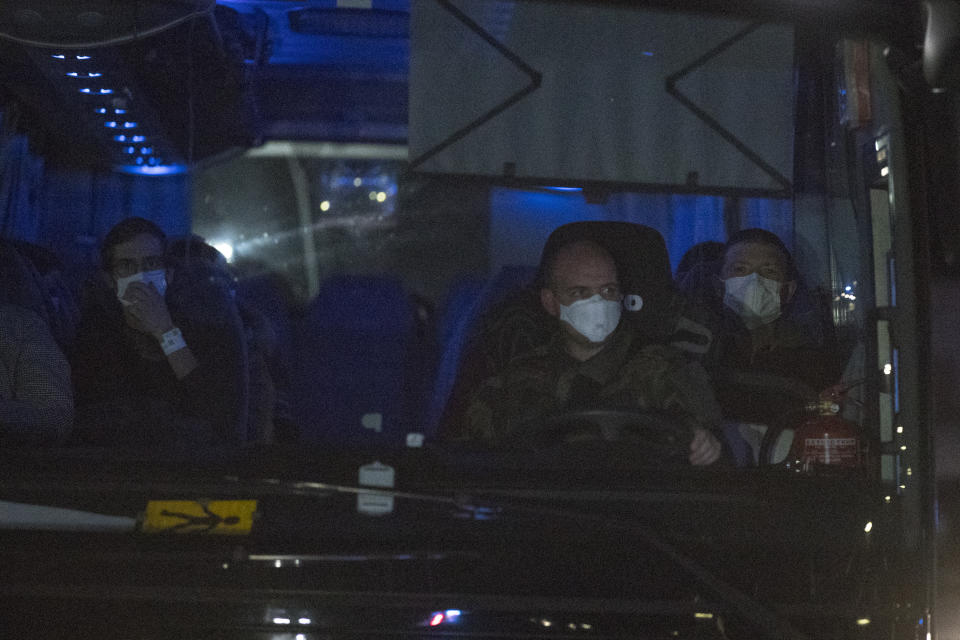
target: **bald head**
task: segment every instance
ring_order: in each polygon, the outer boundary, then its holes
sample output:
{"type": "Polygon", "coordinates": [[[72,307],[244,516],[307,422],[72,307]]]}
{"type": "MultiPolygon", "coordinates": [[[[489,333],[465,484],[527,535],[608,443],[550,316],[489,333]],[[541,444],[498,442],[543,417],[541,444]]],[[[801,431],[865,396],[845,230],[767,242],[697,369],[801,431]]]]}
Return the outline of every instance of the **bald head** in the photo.
{"type": "Polygon", "coordinates": [[[618,279],[616,266],[611,254],[598,244],[590,241],[579,241],[560,248],[546,266],[544,286],[541,290],[541,301],[547,312],[554,316],[559,316],[559,305],[567,306],[579,300],[586,299],[598,294],[605,295],[612,291],[615,297],[619,295],[618,279]]]}
{"type": "Polygon", "coordinates": [[[578,329],[570,323],[576,321],[560,313],[563,309],[598,296],[618,307],[621,299],[616,266],[611,254],[598,244],[590,241],[579,241],[562,247],[553,255],[553,259],[545,266],[545,281],[540,292],[541,302],[545,310],[551,315],[560,319],[568,352],[578,359],[585,360],[601,349],[614,328],[620,313],[614,313],[608,308],[597,318],[592,311],[586,325],[578,329]],[[605,324],[605,318],[613,323],[597,334],[595,323],[605,324]]]}
{"type": "Polygon", "coordinates": [[[571,282],[580,278],[584,272],[594,272],[598,275],[602,274],[615,283],[617,278],[615,263],[610,253],[597,243],[586,240],[582,240],[563,246],[554,254],[545,269],[545,288],[556,289],[567,285],[571,282]]]}

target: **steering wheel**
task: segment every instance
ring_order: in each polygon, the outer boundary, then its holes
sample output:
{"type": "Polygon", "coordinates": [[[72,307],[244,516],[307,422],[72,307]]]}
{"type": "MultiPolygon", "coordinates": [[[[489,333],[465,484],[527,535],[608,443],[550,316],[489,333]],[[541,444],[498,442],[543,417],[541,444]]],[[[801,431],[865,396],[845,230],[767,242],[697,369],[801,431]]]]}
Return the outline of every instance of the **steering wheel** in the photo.
{"type": "Polygon", "coordinates": [[[541,450],[583,442],[617,442],[642,447],[650,456],[663,460],[685,460],[689,455],[689,444],[693,436],[691,427],[676,416],[661,410],[625,408],[590,408],[566,411],[525,421],[515,432],[513,445],[521,448],[541,450]]]}

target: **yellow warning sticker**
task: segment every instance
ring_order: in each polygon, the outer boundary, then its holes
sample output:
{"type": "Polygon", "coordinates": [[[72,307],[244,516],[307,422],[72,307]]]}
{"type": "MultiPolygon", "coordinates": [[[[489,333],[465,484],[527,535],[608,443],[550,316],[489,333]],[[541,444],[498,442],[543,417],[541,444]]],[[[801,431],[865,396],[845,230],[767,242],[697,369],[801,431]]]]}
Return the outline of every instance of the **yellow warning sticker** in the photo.
{"type": "Polygon", "coordinates": [[[245,535],[250,533],[257,507],[257,500],[228,500],[196,501],[181,500],[177,501],[149,501],[141,528],[144,533],[172,533],[234,535],[245,535]]]}

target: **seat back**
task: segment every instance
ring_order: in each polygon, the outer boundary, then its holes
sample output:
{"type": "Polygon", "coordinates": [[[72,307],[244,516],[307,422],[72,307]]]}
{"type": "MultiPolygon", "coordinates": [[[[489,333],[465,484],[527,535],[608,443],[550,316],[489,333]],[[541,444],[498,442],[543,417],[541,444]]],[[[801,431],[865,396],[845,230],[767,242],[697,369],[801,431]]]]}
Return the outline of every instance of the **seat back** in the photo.
{"type": "Polygon", "coordinates": [[[292,385],[293,402],[302,441],[352,447],[403,447],[408,433],[422,430],[417,414],[422,393],[422,367],[417,365],[424,350],[417,329],[414,305],[398,279],[342,275],[324,282],[317,295],[307,307],[300,328],[292,385]]]}
{"type": "Polygon", "coordinates": [[[261,313],[268,321],[276,336],[277,357],[284,370],[289,370],[292,361],[293,329],[292,317],[293,311],[292,294],[280,275],[270,272],[249,277],[243,277],[237,280],[237,300],[241,307],[249,307],[261,313]]]}
{"type": "Polygon", "coordinates": [[[251,391],[251,419],[260,425],[258,441],[269,442],[291,442],[297,440],[299,435],[292,407],[290,381],[293,368],[293,317],[295,313],[292,293],[280,275],[269,272],[237,279],[237,302],[246,327],[250,343],[251,391]]]}
{"type": "Polygon", "coordinates": [[[216,355],[218,361],[214,363],[221,381],[228,387],[223,391],[235,399],[233,415],[223,416],[226,433],[220,434],[229,441],[245,443],[255,439],[249,428],[249,378],[248,353],[243,324],[232,295],[232,276],[222,268],[202,260],[193,259],[176,261],[174,277],[169,285],[166,297],[171,310],[178,316],[193,325],[215,333],[220,337],[223,352],[216,355]]]}
{"type": "Polygon", "coordinates": [[[433,348],[435,355],[433,384],[427,404],[424,422],[428,438],[436,430],[453,386],[465,344],[477,316],[477,311],[484,286],[483,279],[471,277],[455,283],[445,299],[437,316],[433,348]]]}
{"type": "Polygon", "coordinates": [[[440,356],[425,424],[431,436],[442,424],[464,409],[473,388],[494,372],[499,370],[513,357],[543,342],[539,306],[530,304],[533,294],[530,286],[536,273],[533,268],[520,265],[507,265],[481,286],[476,283],[469,289],[452,298],[445,315],[451,328],[449,334],[440,333],[440,356]],[[534,334],[528,337],[519,327],[532,325],[534,334]],[[520,318],[531,318],[535,318],[524,323],[520,318]]]}

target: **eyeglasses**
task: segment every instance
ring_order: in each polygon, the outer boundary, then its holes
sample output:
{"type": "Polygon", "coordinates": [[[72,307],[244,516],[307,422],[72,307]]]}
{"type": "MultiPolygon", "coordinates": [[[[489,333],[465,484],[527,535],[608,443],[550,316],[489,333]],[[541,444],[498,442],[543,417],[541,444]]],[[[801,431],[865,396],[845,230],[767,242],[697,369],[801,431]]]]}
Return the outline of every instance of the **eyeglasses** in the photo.
{"type": "Polygon", "coordinates": [[[139,260],[126,258],[115,260],[112,265],[112,269],[114,274],[119,277],[128,277],[140,272],[163,270],[166,266],[166,259],[162,256],[153,255],[144,257],[139,260]]]}
{"type": "Polygon", "coordinates": [[[623,299],[623,294],[618,285],[612,284],[598,288],[584,287],[569,287],[561,289],[555,289],[553,292],[562,298],[574,301],[588,299],[598,294],[603,298],[610,301],[619,301],[623,299]]]}

